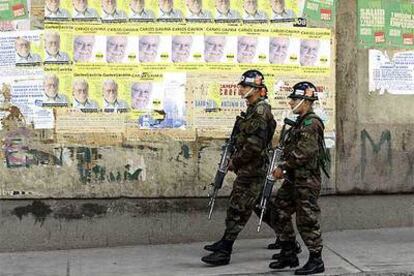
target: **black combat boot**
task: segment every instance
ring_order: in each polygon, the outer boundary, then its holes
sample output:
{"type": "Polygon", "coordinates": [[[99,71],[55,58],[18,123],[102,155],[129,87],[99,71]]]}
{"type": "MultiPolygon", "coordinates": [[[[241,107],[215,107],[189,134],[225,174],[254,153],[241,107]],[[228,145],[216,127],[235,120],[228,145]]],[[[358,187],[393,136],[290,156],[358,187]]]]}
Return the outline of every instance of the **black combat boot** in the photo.
{"type": "MultiPolygon", "coordinates": [[[[300,254],[302,251],[301,247],[299,243],[299,242],[296,241],[295,246],[295,252],[296,254],[300,254]]],[[[281,253],[276,253],[272,255],[272,259],[277,260],[281,255],[281,253]]]]}
{"type": "Polygon", "coordinates": [[[277,237],[274,243],[272,243],[268,245],[267,249],[273,250],[277,249],[281,249],[281,246],[279,237],[277,237]]]}
{"type": "Polygon", "coordinates": [[[223,238],[218,241],[212,244],[206,245],[204,247],[205,250],[213,252],[220,250],[223,246],[223,242],[224,238],[223,238]]]}
{"type": "Polygon", "coordinates": [[[294,268],[292,267],[297,267],[299,265],[299,261],[297,256],[295,252],[296,248],[296,242],[294,241],[282,241],[281,244],[282,248],[280,253],[280,257],[274,262],[270,263],[269,267],[272,269],[282,269],[287,267],[294,268]]]}
{"type": "Polygon", "coordinates": [[[201,258],[201,260],[205,263],[215,266],[226,265],[230,262],[232,250],[233,245],[234,241],[228,240],[221,240],[220,248],[212,253],[208,255],[201,258]]]}
{"type": "Polygon", "coordinates": [[[308,262],[301,268],[295,271],[295,275],[306,275],[320,273],[325,272],[324,263],[322,259],[321,252],[318,252],[314,253],[310,253],[308,262]]]}

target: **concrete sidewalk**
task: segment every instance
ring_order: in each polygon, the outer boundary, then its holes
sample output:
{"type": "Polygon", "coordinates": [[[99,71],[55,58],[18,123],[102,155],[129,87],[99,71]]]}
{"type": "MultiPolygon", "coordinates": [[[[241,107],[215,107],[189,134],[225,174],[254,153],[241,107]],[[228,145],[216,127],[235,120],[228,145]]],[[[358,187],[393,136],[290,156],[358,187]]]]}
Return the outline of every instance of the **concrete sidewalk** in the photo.
{"type": "MultiPolygon", "coordinates": [[[[264,247],[272,240],[264,239],[240,240],[236,242],[230,265],[219,267],[210,267],[200,262],[200,257],[208,253],[202,249],[203,243],[125,247],[37,252],[11,253],[0,253],[0,276],[98,276],[121,275],[129,276],[136,275],[261,275],[293,275],[292,271],[273,271],[268,268],[271,255],[277,251],[268,250],[264,247]]],[[[393,229],[363,230],[341,231],[324,233],[325,248],[323,253],[325,262],[326,271],[325,275],[341,275],[352,274],[375,275],[414,275],[414,228],[397,228],[393,229]]],[[[307,258],[307,250],[300,254],[300,261],[302,266],[307,258]]]]}

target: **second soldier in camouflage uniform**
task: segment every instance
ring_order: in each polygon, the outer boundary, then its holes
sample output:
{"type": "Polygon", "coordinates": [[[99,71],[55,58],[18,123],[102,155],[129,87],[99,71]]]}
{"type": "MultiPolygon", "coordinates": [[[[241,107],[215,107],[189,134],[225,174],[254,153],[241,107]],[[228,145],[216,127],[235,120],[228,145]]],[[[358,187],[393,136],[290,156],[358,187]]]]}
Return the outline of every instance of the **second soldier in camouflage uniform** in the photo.
{"type": "Polygon", "coordinates": [[[322,250],[322,240],[319,220],[320,210],[317,202],[321,187],[321,171],[324,167],[326,158],[324,140],[324,126],[320,118],[312,112],[313,101],[317,99],[315,86],[308,82],[300,82],[293,87],[293,92],[289,95],[290,101],[289,103],[294,113],[298,115],[295,125],[290,129],[285,142],[284,157],[284,163],[273,171],[274,178],[285,180],[277,193],[272,210],[273,223],[280,237],[282,250],[277,257],[277,261],[271,263],[270,268],[277,269],[299,266],[299,261],[294,250],[295,244],[295,234],[292,222],[292,214],[296,212],[296,224],[301,237],[310,252],[309,259],[304,267],[295,271],[295,275],[304,275],[324,272],[324,265],[321,254],[322,250]]]}
{"type": "Polygon", "coordinates": [[[247,223],[260,197],[263,187],[264,179],[266,174],[267,156],[268,147],[270,146],[276,123],[271,112],[271,108],[265,99],[267,90],[263,83],[264,77],[258,70],[249,70],[243,74],[241,80],[238,85],[241,96],[246,99],[248,107],[244,117],[239,124],[239,132],[236,136],[235,146],[236,150],[230,162],[229,170],[234,171],[237,176],[233,184],[233,189],[230,196],[230,201],[225,222],[226,228],[222,239],[214,244],[205,246],[206,250],[214,252],[202,258],[203,262],[213,265],[224,265],[229,263],[234,241],[247,223]]]}

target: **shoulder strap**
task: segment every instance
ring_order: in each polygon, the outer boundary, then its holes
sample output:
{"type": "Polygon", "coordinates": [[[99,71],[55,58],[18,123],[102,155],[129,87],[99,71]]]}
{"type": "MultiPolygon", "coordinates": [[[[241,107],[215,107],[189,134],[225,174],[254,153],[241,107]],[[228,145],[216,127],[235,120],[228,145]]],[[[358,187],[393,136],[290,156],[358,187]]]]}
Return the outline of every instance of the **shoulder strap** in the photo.
{"type": "Polygon", "coordinates": [[[305,116],[301,118],[300,122],[305,121],[307,119],[317,119],[322,125],[323,129],[325,129],[325,126],[321,118],[318,116],[313,112],[308,112],[310,113],[305,114],[305,116]]]}

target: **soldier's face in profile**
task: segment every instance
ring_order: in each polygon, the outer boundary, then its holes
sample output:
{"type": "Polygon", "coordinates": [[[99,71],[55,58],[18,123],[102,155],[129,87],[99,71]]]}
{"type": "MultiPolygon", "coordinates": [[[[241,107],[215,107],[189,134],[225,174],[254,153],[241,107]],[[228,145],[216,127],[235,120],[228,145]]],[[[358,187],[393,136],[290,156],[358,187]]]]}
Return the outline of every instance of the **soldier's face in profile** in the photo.
{"type": "Polygon", "coordinates": [[[106,50],[107,54],[106,60],[110,63],[117,62],[122,62],[126,52],[127,42],[127,37],[125,36],[109,36],[107,40],[106,50]]]}
{"type": "Polygon", "coordinates": [[[174,36],[172,40],[172,61],[175,62],[184,62],[188,61],[189,58],[192,45],[192,37],[190,36],[174,36]]]}
{"type": "Polygon", "coordinates": [[[303,66],[312,66],[316,65],[318,59],[320,44],[320,40],[304,39],[302,41],[301,39],[300,50],[300,64],[303,66]]]}
{"type": "Polygon", "coordinates": [[[83,12],[87,9],[88,5],[88,1],[86,0],[72,0],[72,3],[75,10],[79,12],[83,12]]]}
{"type": "Polygon", "coordinates": [[[52,12],[56,12],[59,8],[60,4],[60,0],[46,0],[46,6],[48,10],[52,12]]]}
{"type": "Polygon", "coordinates": [[[142,62],[155,62],[158,53],[159,41],[159,36],[141,36],[139,40],[139,61],[142,62]]]}
{"type": "Polygon", "coordinates": [[[239,94],[243,100],[244,98],[245,100],[245,95],[248,93],[250,93],[252,89],[254,89],[258,91],[258,89],[256,89],[249,86],[242,85],[238,85],[238,88],[239,94]]]}
{"type": "Polygon", "coordinates": [[[112,82],[108,82],[110,83],[104,83],[103,90],[103,94],[105,101],[112,104],[117,100],[118,92],[118,88],[116,84],[112,82]]]}
{"type": "Polygon", "coordinates": [[[76,82],[73,86],[73,95],[76,100],[77,101],[82,104],[83,104],[87,101],[88,97],[88,86],[84,83],[76,82]]]}
{"type": "Polygon", "coordinates": [[[194,14],[199,14],[201,12],[202,8],[202,0],[186,0],[187,7],[190,12],[194,14]]]}
{"type": "Polygon", "coordinates": [[[207,36],[205,37],[204,46],[204,58],[206,62],[220,62],[224,54],[225,47],[226,43],[226,37],[224,36],[207,36]]]}
{"type": "Polygon", "coordinates": [[[46,77],[44,83],[44,87],[45,95],[50,98],[55,98],[58,92],[58,81],[55,77],[51,76],[52,77],[46,77]]]}
{"type": "Polygon", "coordinates": [[[17,38],[15,41],[15,48],[17,53],[20,57],[24,57],[25,58],[29,56],[30,52],[30,43],[28,40],[21,38],[17,38]]]}
{"type": "MultiPolygon", "coordinates": [[[[290,99],[288,103],[294,114],[300,114],[309,107],[310,104],[309,101],[304,101],[301,105],[301,99],[290,99]]],[[[307,91],[311,89],[309,88],[305,90],[305,94],[309,93],[313,93],[311,91],[307,91]]]]}
{"type": "Polygon", "coordinates": [[[173,0],[158,0],[159,2],[159,7],[161,11],[166,12],[166,13],[171,12],[171,11],[173,8],[173,0]]]}
{"type": "Polygon", "coordinates": [[[131,88],[131,104],[132,108],[137,109],[143,109],[148,108],[152,91],[152,84],[150,83],[134,83],[131,88]]]}
{"type": "Polygon", "coordinates": [[[269,44],[269,59],[270,63],[275,64],[282,64],[285,62],[288,52],[290,42],[289,38],[277,37],[275,38],[271,38],[269,44]]]}
{"type": "Polygon", "coordinates": [[[238,48],[237,59],[239,63],[252,63],[256,53],[257,43],[257,38],[255,37],[243,36],[238,38],[238,48]]]}
{"type": "Polygon", "coordinates": [[[257,0],[244,0],[244,2],[243,6],[246,13],[251,14],[256,14],[257,10],[257,0]]]}
{"type": "Polygon", "coordinates": [[[270,2],[272,9],[275,13],[282,13],[284,11],[285,7],[285,1],[283,0],[270,0],[270,2]]]}
{"type": "Polygon", "coordinates": [[[54,56],[55,56],[58,54],[60,47],[60,36],[57,34],[53,34],[49,35],[46,35],[45,38],[45,45],[46,51],[49,55],[54,56]]]}
{"type": "Polygon", "coordinates": [[[116,4],[117,6],[116,0],[102,0],[102,7],[105,13],[110,14],[114,13],[116,9],[116,4]]]}
{"type": "Polygon", "coordinates": [[[229,12],[230,8],[230,0],[216,0],[216,8],[219,12],[223,14],[227,14],[229,12]]]}
{"type": "Polygon", "coordinates": [[[76,36],[74,40],[74,60],[78,62],[82,62],[89,61],[92,57],[92,53],[94,46],[95,40],[94,36],[76,36]]]}
{"type": "Polygon", "coordinates": [[[145,7],[145,1],[143,0],[131,0],[130,5],[131,10],[137,13],[143,12],[142,11],[145,7]]]}

